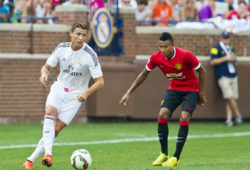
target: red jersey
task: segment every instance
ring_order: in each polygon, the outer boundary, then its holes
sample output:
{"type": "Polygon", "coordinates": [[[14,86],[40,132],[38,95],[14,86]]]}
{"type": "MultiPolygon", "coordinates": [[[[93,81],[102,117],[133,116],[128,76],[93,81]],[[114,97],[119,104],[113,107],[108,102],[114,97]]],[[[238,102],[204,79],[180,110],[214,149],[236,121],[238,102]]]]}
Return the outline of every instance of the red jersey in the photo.
{"type": "MultiPolygon", "coordinates": [[[[228,18],[229,20],[234,19],[240,19],[242,18],[241,17],[238,13],[236,10],[234,10],[230,12],[228,16],[228,18]]],[[[249,18],[250,20],[250,11],[248,10],[246,14],[245,13],[244,17],[242,17],[243,18],[248,20],[249,18]]]]}
{"type": "Polygon", "coordinates": [[[199,92],[199,82],[195,74],[194,70],[196,70],[200,68],[200,63],[196,57],[191,53],[188,51],[178,48],[174,47],[174,54],[172,58],[170,59],[165,58],[162,54],[161,51],[159,51],[153,54],[146,65],[146,70],[151,71],[157,66],[170,81],[170,85],[168,89],[174,90],[185,91],[190,91],[199,92]]]}

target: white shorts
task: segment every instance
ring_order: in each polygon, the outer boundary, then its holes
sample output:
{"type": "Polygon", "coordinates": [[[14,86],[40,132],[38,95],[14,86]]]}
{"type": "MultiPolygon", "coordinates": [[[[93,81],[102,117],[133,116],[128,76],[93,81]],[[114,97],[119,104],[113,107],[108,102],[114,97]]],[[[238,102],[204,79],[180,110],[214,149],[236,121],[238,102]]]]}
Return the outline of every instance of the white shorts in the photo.
{"type": "Polygon", "coordinates": [[[238,99],[239,94],[238,89],[238,78],[236,77],[234,78],[230,78],[222,76],[218,81],[218,83],[222,91],[223,95],[223,96],[225,99],[230,98],[238,99]]]}
{"type": "Polygon", "coordinates": [[[67,125],[69,125],[79,110],[82,104],[82,102],[79,102],[77,98],[77,96],[81,91],[76,90],[69,92],[68,93],[60,83],[56,81],[51,87],[50,90],[46,103],[46,107],[48,106],[52,106],[56,108],[58,113],[58,117],[56,117],[67,125]]]}

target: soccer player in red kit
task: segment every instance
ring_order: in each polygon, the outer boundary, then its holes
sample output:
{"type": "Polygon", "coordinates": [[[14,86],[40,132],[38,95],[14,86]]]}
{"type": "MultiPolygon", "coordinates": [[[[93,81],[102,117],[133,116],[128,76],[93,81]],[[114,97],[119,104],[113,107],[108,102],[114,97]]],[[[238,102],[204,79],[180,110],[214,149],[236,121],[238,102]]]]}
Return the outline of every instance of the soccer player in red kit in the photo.
{"type": "Polygon", "coordinates": [[[151,164],[154,166],[161,165],[165,167],[169,167],[176,166],[179,162],[180,155],[188,134],[189,125],[189,121],[195,108],[198,102],[199,106],[203,106],[206,101],[204,90],[205,88],[206,72],[204,68],[197,59],[191,52],[175,47],[173,38],[171,34],[166,32],[163,32],[160,37],[159,44],[159,49],[161,50],[153,54],[146,65],[145,69],[141,72],[121,99],[120,98],[119,104],[126,105],[132,93],[147,77],[150,72],[157,66],[162,72],[170,81],[170,85],[165,95],[162,100],[161,107],[158,118],[158,133],[159,139],[161,146],[161,152],[157,159],[151,164]],[[168,119],[170,119],[174,111],[182,102],[182,110],[180,116],[180,126],[177,141],[176,150],[172,158],[168,156],[168,119]],[[195,74],[196,70],[199,74],[199,81],[195,74]]]}

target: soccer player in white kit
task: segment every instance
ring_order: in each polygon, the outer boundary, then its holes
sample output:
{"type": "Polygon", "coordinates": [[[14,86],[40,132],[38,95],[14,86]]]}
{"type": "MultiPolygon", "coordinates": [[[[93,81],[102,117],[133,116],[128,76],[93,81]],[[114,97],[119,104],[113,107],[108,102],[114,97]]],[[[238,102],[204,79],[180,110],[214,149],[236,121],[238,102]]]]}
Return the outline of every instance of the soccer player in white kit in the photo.
{"type": "Polygon", "coordinates": [[[60,66],[60,72],[56,82],[54,82],[50,89],[46,104],[43,129],[43,135],[38,144],[35,150],[27,159],[23,164],[23,168],[28,169],[34,168],[34,161],[44,153],[46,154],[42,160],[42,164],[50,167],[53,165],[52,156],[52,147],[55,138],[62,129],[70,123],[80,108],[83,102],[85,102],[88,96],[102,88],[104,85],[104,81],[101,67],[96,54],[91,47],[90,47],[85,43],[88,33],[87,26],[77,23],[75,23],[72,27],[70,32],[71,42],[60,43],[55,49],[50,57],[48,58],[46,63],[42,66],[41,70],[40,83],[46,87],[49,74],[51,70],[59,64],[60,66]],[[91,77],[94,79],[94,84],[89,87],[87,86],[91,77]]]}

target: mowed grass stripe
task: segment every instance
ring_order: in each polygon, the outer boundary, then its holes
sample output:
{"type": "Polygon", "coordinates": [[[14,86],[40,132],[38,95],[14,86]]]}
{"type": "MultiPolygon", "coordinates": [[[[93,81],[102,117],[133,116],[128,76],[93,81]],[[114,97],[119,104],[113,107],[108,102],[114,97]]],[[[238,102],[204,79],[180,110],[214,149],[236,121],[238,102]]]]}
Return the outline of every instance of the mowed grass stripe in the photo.
{"type": "MultiPolygon", "coordinates": [[[[68,146],[81,145],[85,145],[104,144],[118,143],[131,142],[137,142],[150,141],[154,141],[158,140],[158,137],[146,137],[144,138],[138,138],[120,139],[109,140],[99,141],[79,142],[71,142],[59,143],[55,143],[54,146],[68,146]]],[[[196,135],[189,135],[188,138],[191,139],[210,138],[218,138],[231,137],[250,136],[250,132],[238,132],[234,133],[230,133],[216,134],[196,135]]],[[[14,145],[4,146],[0,146],[0,150],[6,149],[25,148],[31,148],[36,147],[37,144],[29,144],[25,145],[14,145]]],[[[176,137],[168,137],[169,140],[175,140],[178,138],[176,137]]]]}

